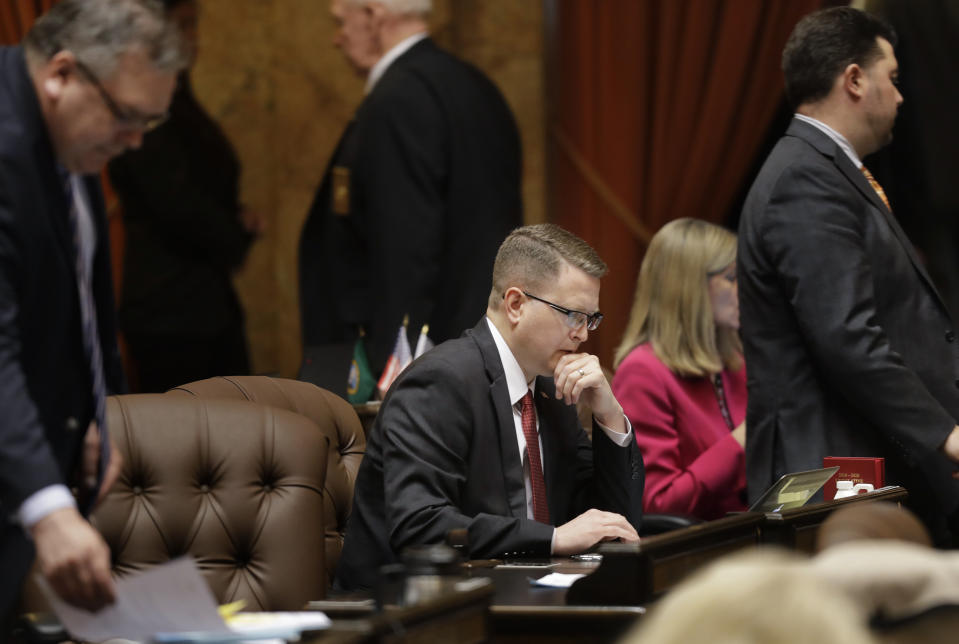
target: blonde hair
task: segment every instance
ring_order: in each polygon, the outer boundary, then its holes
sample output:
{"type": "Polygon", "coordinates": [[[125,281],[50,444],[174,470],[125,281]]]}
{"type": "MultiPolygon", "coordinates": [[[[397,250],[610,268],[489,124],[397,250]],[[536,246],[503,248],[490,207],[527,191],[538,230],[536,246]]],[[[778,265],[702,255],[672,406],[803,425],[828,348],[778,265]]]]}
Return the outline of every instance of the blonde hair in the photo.
{"type": "Polygon", "coordinates": [[[497,310],[506,290],[512,286],[519,286],[528,290],[540,290],[556,279],[564,261],[597,279],[603,277],[607,271],[607,267],[596,251],[580,238],[555,224],[545,223],[521,227],[512,231],[499,248],[494,263],[492,279],[492,288],[488,304],[490,308],[497,310]]]}
{"type": "Polygon", "coordinates": [[[649,342],[658,358],[672,371],[682,376],[706,376],[727,369],[737,370],[741,365],[742,344],[735,328],[716,328],[708,291],[708,276],[721,272],[734,262],[736,257],[736,236],[722,227],[692,218],[682,218],[670,222],[661,228],[651,240],[640,269],[630,318],[622,340],[616,350],[614,364],[616,368],[637,345],[649,342]]]}
{"type": "Polygon", "coordinates": [[[683,582],[652,607],[650,613],[622,640],[622,644],[673,644],[708,641],[712,644],[876,644],[876,640],[868,629],[866,611],[848,595],[812,570],[807,561],[792,553],[778,550],[752,550],[724,558],[683,582]]]}

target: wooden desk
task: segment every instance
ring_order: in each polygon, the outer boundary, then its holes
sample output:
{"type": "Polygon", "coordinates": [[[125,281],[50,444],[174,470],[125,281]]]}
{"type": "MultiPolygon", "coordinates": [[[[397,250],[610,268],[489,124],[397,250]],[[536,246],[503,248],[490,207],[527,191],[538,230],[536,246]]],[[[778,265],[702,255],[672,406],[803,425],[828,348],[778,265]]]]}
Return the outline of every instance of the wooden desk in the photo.
{"type": "MultiPolygon", "coordinates": [[[[529,579],[540,577],[550,572],[589,573],[599,565],[594,562],[578,562],[567,559],[555,559],[552,567],[502,567],[464,568],[464,574],[471,580],[489,580],[490,598],[484,613],[487,618],[487,636],[489,641],[499,643],[563,642],[576,643],[604,643],[616,641],[646,610],[639,606],[570,606],[566,604],[566,589],[531,586],[529,579]]],[[[352,595],[348,600],[310,602],[307,608],[326,611],[334,620],[334,628],[313,640],[311,644],[352,644],[356,642],[404,641],[422,641],[408,638],[418,634],[405,625],[404,640],[382,640],[384,625],[389,622],[373,611],[372,603],[362,603],[362,595],[352,595]]],[[[438,642],[456,642],[471,641],[460,635],[450,636],[450,626],[445,626],[447,632],[429,636],[438,642]]]]}
{"type": "Polygon", "coordinates": [[[580,606],[567,604],[567,589],[534,586],[529,582],[551,572],[591,574],[600,566],[595,562],[580,562],[564,558],[554,558],[552,567],[503,567],[468,569],[467,575],[491,578],[496,589],[490,610],[492,641],[499,643],[541,642],[598,643],[616,641],[646,610],[640,606],[580,606]]]}
{"type": "MultiPolygon", "coordinates": [[[[431,644],[438,642],[451,642],[470,644],[490,641],[489,610],[494,590],[492,584],[484,583],[480,580],[464,580],[451,579],[444,583],[447,587],[435,599],[407,607],[389,608],[383,611],[349,619],[334,619],[331,628],[315,637],[305,639],[306,644],[384,644],[388,643],[431,644]]],[[[322,608],[322,602],[311,602],[310,608],[322,608]]]]}
{"type": "Polygon", "coordinates": [[[596,572],[576,582],[568,592],[567,599],[568,604],[593,605],[643,605],[671,588],[696,569],[729,553],[758,544],[760,527],[764,519],[763,514],[748,512],[647,538],[636,544],[609,544],[601,546],[599,552],[605,557],[596,572]]]}
{"type": "MultiPolygon", "coordinates": [[[[868,494],[786,511],[781,514],[744,513],[647,538],[638,544],[607,544],[600,547],[602,563],[555,559],[553,567],[517,567],[465,568],[464,576],[491,579],[493,586],[489,606],[489,635],[492,642],[614,642],[645,613],[645,605],[659,597],[699,568],[733,552],[765,543],[811,552],[819,525],[835,510],[848,504],[881,501],[901,502],[907,495],[905,489],[894,487],[868,494]],[[531,586],[529,579],[541,577],[549,572],[586,573],[569,590],[531,586]]],[[[412,639],[361,639],[341,641],[421,641],[412,639]]],[[[443,636],[435,641],[467,641],[443,636]]]]}
{"type": "Polygon", "coordinates": [[[835,511],[848,505],[881,501],[900,503],[906,500],[908,494],[906,489],[898,486],[889,486],[870,493],[801,507],[779,513],[766,513],[761,529],[761,541],[765,544],[776,545],[811,554],[815,551],[816,539],[820,525],[835,511]]]}

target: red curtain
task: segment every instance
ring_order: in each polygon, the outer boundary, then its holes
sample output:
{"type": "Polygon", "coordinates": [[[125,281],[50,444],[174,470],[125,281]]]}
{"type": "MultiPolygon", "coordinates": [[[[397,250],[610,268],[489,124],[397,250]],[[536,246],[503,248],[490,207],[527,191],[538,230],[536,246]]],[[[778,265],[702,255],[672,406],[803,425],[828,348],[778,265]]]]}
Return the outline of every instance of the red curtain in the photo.
{"type": "Polygon", "coordinates": [[[605,0],[596,3],[579,0],[546,0],[547,68],[551,110],[549,122],[550,219],[578,233],[595,246],[610,266],[600,301],[607,320],[588,346],[608,366],[626,323],[642,253],[651,235],[668,221],[685,215],[720,222],[741,190],[782,97],[780,58],[784,42],[800,17],[824,4],[824,0],[605,0]]]}
{"type": "Polygon", "coordinates": [[[0,45],[10,45],[18,43],[30,28],[37,17],[42,14],[55,4],[57,0],[1,0],[0,5],[0,45]]]}

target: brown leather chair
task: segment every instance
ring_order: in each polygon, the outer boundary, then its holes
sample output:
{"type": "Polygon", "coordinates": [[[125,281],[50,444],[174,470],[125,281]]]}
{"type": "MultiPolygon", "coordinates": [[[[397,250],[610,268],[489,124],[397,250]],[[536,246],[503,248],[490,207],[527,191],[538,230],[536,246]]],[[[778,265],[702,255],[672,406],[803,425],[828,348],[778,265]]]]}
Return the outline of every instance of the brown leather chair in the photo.
{"type": "Polygon", "coordinates": [[[112,436],[125,460],[121,476],[92,518],[112,550],[115,574],[121,575],[147,568],[184,554],[194,557],[220,603],[246,599],[246,610],[286,610],[302,608],[307,601],[325,597],[327,585],[324,548],[318,547],[324,531],[324,501],[328,440],[307,417],[289,411],[243,401],[211,400],[164,394],[114,396],[108,399],[108,421],[112,436]]]}
{"type": "Polygon", "coordinates": [[[324,499],[326,561],[329,578],[332,579],[342,549],[347,520],[352,507],[354,483],[366,446],[365,433],[355,412],[349,403],[332,393],[307,382],[263,376],[234,376],[213,378],[183,385],[165,394],[191,394],[196,397],[247,400],[299,413],[313,421],[330,441],[324,499]]]}

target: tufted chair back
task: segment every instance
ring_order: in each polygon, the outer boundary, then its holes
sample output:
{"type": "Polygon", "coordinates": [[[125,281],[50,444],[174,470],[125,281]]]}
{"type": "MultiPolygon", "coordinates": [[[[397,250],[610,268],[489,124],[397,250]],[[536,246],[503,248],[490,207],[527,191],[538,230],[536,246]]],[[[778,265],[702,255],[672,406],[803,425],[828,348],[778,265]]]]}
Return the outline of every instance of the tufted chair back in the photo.
{"type": "Polygon", "coordinates": [[[309,600],[325,597],[327,584],[324,549],[317,546],[323,536],[323,488],[326,472],[328,440],[309,419],[291,412],[249,402],[201,399],[163,394],[113,396],[108,399],[108,420],[111,434],[125,460],[121,476],[92,518],[112,550],[116,575],[134,572],[188,553],[194,557],[220,603],[244,599],[248,610],[298,610],[309,600]]]}
{"type": "Polygon", "coordinates": [[[365,434],[358,418],[351,405],[338,396],[307,382],[263,376],[233,376],[212,378],[180,386],[166,394],[187,394],[206,399],[212,398],[247,400],[299,413],[313,421],[330,441],[324,499],[324,513],[327,523],[325,533],[326,562],[329,579],[332,579],[342,549],[347,520],[352,508],[354,483],[366,447],[365,434]]]}

